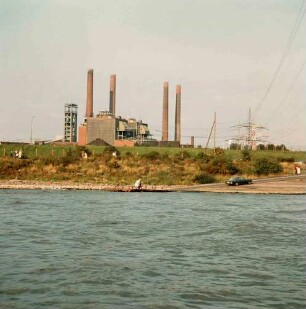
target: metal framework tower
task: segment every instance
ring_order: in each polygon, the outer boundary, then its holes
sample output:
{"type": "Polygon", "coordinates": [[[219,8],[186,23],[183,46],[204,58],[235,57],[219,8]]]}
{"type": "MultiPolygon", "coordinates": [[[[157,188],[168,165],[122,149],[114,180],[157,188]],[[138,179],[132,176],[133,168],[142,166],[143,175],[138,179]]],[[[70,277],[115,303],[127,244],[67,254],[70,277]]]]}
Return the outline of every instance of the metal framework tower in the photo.
{"type": "Polygon", "coordinates": [[[65,105],[65,116],[64,135],[64,142],[77,142],[77,113],[78,105],[76,104],[68,103],[66,104],[65,105]]]}
{"type": "Polygon", "coordinates": [[[237,125],[235,126],[239,131],[238,136],[232,138],[232,140],[236,140],[237,141],[239,146],[246,147],[251,150],[256,150],[257,144],[260,143],[265,143],[266,141],[262,139],[259,134],[259,131],[264,130],[268,130],[267,128],[262,126],[258,126],[255,122],[252,116],[251,109],[249,108],[248,120],[246,123],[237,125]],[[240,134],[240,133],[241,128],[245,130],[245,134],[240,134]],[[241,144],[242,141],[242,146],[241,144]]]}

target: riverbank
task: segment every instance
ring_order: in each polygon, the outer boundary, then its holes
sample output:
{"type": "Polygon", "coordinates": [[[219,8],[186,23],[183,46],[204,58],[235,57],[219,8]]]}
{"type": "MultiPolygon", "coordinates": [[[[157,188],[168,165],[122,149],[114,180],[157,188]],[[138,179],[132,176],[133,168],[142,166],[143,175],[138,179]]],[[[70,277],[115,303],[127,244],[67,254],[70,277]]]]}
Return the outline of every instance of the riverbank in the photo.
{"type": "MultiPolygon", "coordinates": [[[[276,194],[297,195],[306,194],[306,176],[293,176],[287,177],[268,178],[255,180],[253,184],[240,186],[228,186],[222,183],[204,185],[184,186],[165,186],[161,185],[157,186],[144,186],[142,191],[151,192],[169,192],[173,191],[182,192],[205,192],[228,193],[262,194],[276,194]]],[[[129,185],[104,185],[89,183],[54,182],[26,181],[28,180],[2,180],[0,183],[0,189],[43,190],[96,190],[116,192],[129,192],[133,191],[133,187],[129,185]]]]}
{"type": "Polygon", "coordinates": [[[258,179],[253,181],[253,184],[248,185],[236,186],[228,186],[223,183],[212,184],[206,185],[199,185],[193,186],[177,187],[177,191],[198,192],[205,192],[228,193],[234,193],[257,194],[273,194],[296,195],[302,195],[306,194],[306,178],[305,174],[300,176],[277,177],[269,178],[264,178],[258,179]]]}
{"type": "MultiPolygon", "coordinates": [[[[134,190],[133,186],[129,185],[111,185],[88,183],[82,183],[60,182],[49,182],[21,180],[2,180],[0,183],[0,189],[10,189],[33,190],[95,190],[117,192],[130,192],[134,190]]],[[[143,190],[146,191],[156,192],[171,191],[171,188],[167,186],[143,186],[143,190]]]]}

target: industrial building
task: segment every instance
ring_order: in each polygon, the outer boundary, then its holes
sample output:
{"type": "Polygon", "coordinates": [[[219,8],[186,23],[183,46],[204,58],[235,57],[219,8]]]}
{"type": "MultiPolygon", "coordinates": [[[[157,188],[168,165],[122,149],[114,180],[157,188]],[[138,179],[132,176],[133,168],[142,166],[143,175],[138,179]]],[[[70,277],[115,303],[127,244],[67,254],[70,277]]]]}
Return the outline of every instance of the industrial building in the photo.
{"type": "Polygon", "coordinates": [[[93,111],[93,70],[89,69],[87,76],[87,94],[86,113],[84,121],[79,128],[79,138],[78,145],[86,145],[90,144],[95,145],[129,146],[134,146],[135,142],[141,144],[150,138],[150,132],[147,124],[133,118],[125,119],[120,116],[116,116],[116,75],[112,74],[110,77],[110,92],[109,111],[100,111],[95,117],[93,111]]]}
{"type": "MultiPolygon", "coordinates": [[[[124,146],[131,146],[145,144],[157,146],[181,147],[181,85],[176,85],[175,114],[175,124],[174,141],[169,141],[169,90],[169,82],[163,82],[163,100],[162,123],[162,137],[161,141],[152,140],[148,125],[141,120],[137,120],[133,118],[126,119],[116,115],[116,74],[110,75],[109,111],[101,111],[94,116],[93,109],[93,88],[94,74],[93,69],[89,69],[87,73],[87,91],[86,112],[84,121],[79,128],[79,145],[101,145],[124,146]]],[[[194,138],[190,143],[194,146],[194,138]]]]}
{"type": "Polygon", "coordinates": [[[65,114],[64,133],[64,142],[77,142],[77,112],[78,108],[77,104],[68,103],[66,104],[65,105],[65,114]]]}
{"type": "Polygon", "coordinates": [[[158,145],[164,147],[181,147],[181,85],[176,85],[176,94],[175,117],[175,124],[174,141],[169,141],[169,83],[164,81],[163,86],[163,99],[162,122],[162,138],[158,145]]]}

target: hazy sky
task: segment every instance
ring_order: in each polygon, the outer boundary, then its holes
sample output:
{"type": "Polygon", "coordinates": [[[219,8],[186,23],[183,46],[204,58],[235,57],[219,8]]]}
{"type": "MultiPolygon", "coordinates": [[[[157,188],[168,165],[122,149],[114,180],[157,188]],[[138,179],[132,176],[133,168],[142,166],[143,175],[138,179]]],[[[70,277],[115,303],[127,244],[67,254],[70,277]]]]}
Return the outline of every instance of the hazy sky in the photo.
{"type": "Polygon", "coordinates": [[[35,139],[52,139],[57,135],[63,135],[64,125],[64,104],[70,101],[79,105],[78,122],[82,121],[85,113],[87,69],[94,68],[94,112],[108,109],[109,99],[109,74],[117,74],[117,115],[141,119],[148,124],[155,138],[161,138],[162,104],[163,81],[169,81],[169,121],[170,139],[174,133],[175,85],[182,84],[182,141],[189,142],[191,134],[195,136],[195,143],[205,145],[213,119],[213,113],[217,112],[217,143],[221,146],[238,133],[232,126],[248,121],[248,110],[251,106],[256,124],[268,127],[264,134],[266,139],[275,144],[284,143],[290,147],[306,149],[305,64],[306,53],[305,18],[301,11],[305,13],[305,0],[85,0],[0,0],[0,104],[1,108],[0,125],[0,140],[30,140],[31,116],[35,116],[33,123],[33,135],[35,139]],[[298,17],[304,17],[300,23],[298,17]]]}

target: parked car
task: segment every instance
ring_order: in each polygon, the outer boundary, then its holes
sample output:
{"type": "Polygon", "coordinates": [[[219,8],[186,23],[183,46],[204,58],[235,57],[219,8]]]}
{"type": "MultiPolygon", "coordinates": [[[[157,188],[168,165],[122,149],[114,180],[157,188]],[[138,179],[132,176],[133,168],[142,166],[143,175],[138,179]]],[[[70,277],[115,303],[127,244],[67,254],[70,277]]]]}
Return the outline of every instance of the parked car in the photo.
{"type": "Polygon", "coordinates": [[[233,177],[232,177],[227,181],[226,182],[227,185],[239,185],[250,184],[252,183],[252,179],[248,179],[240,176],[235,176],[233,177]]]}

